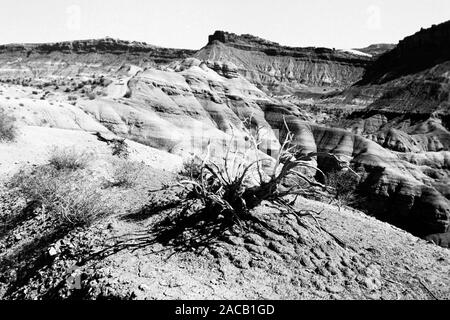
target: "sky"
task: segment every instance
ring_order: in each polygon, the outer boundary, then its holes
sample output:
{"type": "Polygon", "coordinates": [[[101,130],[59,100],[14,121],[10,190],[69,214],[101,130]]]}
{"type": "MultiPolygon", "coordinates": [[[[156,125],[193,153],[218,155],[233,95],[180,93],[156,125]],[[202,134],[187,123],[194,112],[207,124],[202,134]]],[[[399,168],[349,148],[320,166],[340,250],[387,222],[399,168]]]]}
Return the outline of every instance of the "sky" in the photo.
{"type": "Polygon", "coordinates": [[[143,41],[155,45],[174,48],[199,49],[206,45],[208,36],[216,30],[221,30],[242,34],[251,34],[289,46],[310,46],[346,49],[363,47],[376,43],[396,43],[403,38],[420,30],[450,19],[450,0],[444,0],[255,0],[58,0],[0,0],[0,43],[36,43],[109,37],[127,40],[143,41]]]}

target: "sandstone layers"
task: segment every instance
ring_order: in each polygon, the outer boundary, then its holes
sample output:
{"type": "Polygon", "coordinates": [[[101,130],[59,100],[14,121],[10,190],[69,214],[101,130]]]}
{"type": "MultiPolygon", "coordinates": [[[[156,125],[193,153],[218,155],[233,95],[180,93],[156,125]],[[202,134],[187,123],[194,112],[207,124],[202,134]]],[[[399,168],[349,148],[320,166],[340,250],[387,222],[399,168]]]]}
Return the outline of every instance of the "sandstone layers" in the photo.
{"type": "Polygon", "coordinates": [[[211,60],[232,63],[242,75],[263,90],[274,93],[291,93],[309,86],[332,87],[338,87],[342,88],[352,84],[361,78],[365,69],[373,59],[368,57],[354,54],[339,50],[324,48],[294,48],[285,46],[249,35],[238,35],[217,30],[209,39],[208,45],[196,53],[196,57],[203,60],[211,60]]]}
{"type": "MultiPolygon", "coordinates": [[[[419,32],[402,40],[394,49],[382,55],[368,67],[361,81],[348,88],[341,93],[330,95],[323,100],[325,104],[337,106],[344,109],[350,107],[359,109],[338,124],[356,134],[361,135],[375,142],[386,149],[391,150],[401,159],[407,162],[429,178],[421,179],[427,187],[424,198],[435,208],[442,212],[448,212],[450,183],[449,177],[448,154],[450,147],[450,76],[450,49],[449,45],[450,33],[450,22],[446,22],[419,32]]],[[[428,205],[421,205],[416,208],[422,212],[432,211],[428,205]]],[[[415,217],[421,214],[410,213],[415,217]]]]}

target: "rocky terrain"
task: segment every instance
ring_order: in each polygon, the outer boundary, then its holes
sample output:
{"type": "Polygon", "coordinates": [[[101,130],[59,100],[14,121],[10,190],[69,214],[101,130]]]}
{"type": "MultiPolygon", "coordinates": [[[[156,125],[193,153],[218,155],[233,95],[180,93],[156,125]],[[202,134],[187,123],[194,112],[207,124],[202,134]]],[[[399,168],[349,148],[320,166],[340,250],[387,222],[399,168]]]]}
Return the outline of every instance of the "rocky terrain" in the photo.
{"type": "Polygon", "coordinates": [[[368,54],[375,58],[377,58],[387,52],[392,50],[397,46],[394,44],[387,44],[381,43],[383,44],[374,44],[364,48],[356,49],[354,50],[356,50],[363,53],[368,54]]]}
{"type": "Polygon", "coordinates": [[[0,142],[0,181],[6,184],[1,191],[2,231],[0,238],[0,298],[199,298],[211,297],[218,298],[407,299],[450,298],[449,250],[435,246],[449,247],[450,218],[449,45],[449,22],[421,31],[395,45],[374,45],[363,49],[291,48],[250,35],[240,35],[219,31],[210,36],[207,45],[198,51],[160,48],[143,43],[106,39],[44,44],[0,45],[0,108],[15,119],[19,135],[14,142],[0,142]],[[357,194],[364,200],[354,207],[378,219],[355,210],[306,199],[297,200],[296,206],[321,213],[321,223],[330,233],[325,232],[308,219],[307,228],[287,216],[279,216],[266,203],[254,212],[270,225],[272,231],[253,230],[251,234],[227,234],[200,253],[153,240],[149,231],[161,225],[160,217],[147,214],[148,190],[174,179],[187,156],[211,150],[213,157],[220,157],[232,139],[236,149],[246,153],[239,143],[246,140],[246,125],[260,132],[259,156],[276,156],[287,130],[293,134],[293,140],[301,155],[316,154],[308,164],[328,174],[349,165],[362,175],[357,194]],[[95,160],[79,174],[90,177],[102,185],[99,192],[109,194],[112,207],[109,216],[84,229],[61,230],[54,228],[55,218],[43,209],[28,207],[26,201],[7,188],[7,183],[22,168],[46,168],[52,148],[74,146],[95,154],[95,160]],[[131,187],[107,187],[118,161],[111,160],[111,143],[121,139],[130,147],[129,162],[140,163],[142,174],[131,187]],[[77,269],[84,289],[71,291],[66,282],[77,269]],[[323,153],[337,156],[331,160],[323,153]]]}
{"type": "MultiPolygon", "coordinates": [[[[350,110],[345,118],[334,124],[371,140],[388,150],[392,151],[402,160],[407,162],[418,172],[422,172],[426,177],[419,179],[426,185],[428,198],[435,203],[442,215],[441,220],[448,215],[449,174],[448,170],[449,142],[449,77],[449,61],[450,56],[447,43],[450,24],[447,22],[421,31],[403,40],[391,51],[384,54],[368,68],[362,80],[340,93],[330,95],[322,100],[322,103],[350,110]]],[[[430,210],[419,206],[421,212],[430,210]]]]}
{"type": "Polygon", "coordinates": [[[259,88],[267,92],[278,94],[293,93],[312,87],[320,87],[322,92],[336,88],[342,88],[352,84],[361,78],[365,69],[373,59],[365,55],[352,53],[346,51],[326,48],[295,48],[282,46],[277,43],[268,41],[249,35],[239,35],[218,31],[208,38],[208,45],[195,54],[197,58],[204,60],[211,60],[229,63],[240,73],[259,88]]]}
{"type": "MultiPolygon", "coordinates": [[[[339,210],[334,206],[304,199],[297,204],[306,210],[319,210],[321,227],[334,231],[332,237],[319,229],[313,219],[305,219],[303,227],[291,216],[283,217],[273,208],[263,204],[254,214],[268,222],[272,231],[256,228],[251,232],[224,235],[208,246],[195,249],[155,240],[154,228],[163,234],[161,216],[152,215],[149,208],[145,209],[147,190],[171,178],[160,170],[141,168],[139,181],[130,188],[108,188],[114,206],[121,213],[113,214],[88,228],[59,232],[54,217],[39,210],[24,220],[15,220],[10,232],[1,238],[0,296],[4,299],[310,299],[358,299],[377,300],[450,299],[450,254],[447,249],[443,249],[357,211],[339,210]],[[339,237],[341,246],[332,238],[339,237]]],[[[2,193],[2,211],[7,214],[19,209],[24,203],[2,193]]]]}

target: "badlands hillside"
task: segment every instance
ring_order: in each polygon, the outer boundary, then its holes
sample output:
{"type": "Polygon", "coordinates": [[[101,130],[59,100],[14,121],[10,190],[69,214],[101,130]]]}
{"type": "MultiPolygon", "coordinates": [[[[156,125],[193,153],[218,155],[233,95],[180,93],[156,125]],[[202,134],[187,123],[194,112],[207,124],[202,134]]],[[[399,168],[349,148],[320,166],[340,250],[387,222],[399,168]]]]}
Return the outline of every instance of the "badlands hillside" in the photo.
{"type": "Polygon", "coordinates": [[[13,122],[17,130],[15,139],[0,142],[0,297],[4,299],[93,298],[150,299],[164,298],[381,299],[450,299],[450,200],[449,50],[450,26],[448,22],[407,37],[397,45],[380,44],[361,49],[291,48],[250,35],[240,35],[219,31],[210,36],[207,45],[198,51],[160,48],[144,43],[123,41],[110,38],[47,44],[17,44],[0,46],[0,116],[13,122]],[[304,174],[319,184],[328,182],[317,171],[331,178],[347,167],[359,174],[350,199],[303,197],[294,199],[291,204],[303,212],[315,212],[300,222],[292,215],[282,215],[266,201],[251,212],[260,223],[245,225],[245,229],[218,230],[200,224],[191,229],[154,209],[166,206],[167,195],[149,192],[177,180],[184,163],[192,154],[205,155],[208,149],[212,157],[220,160],[232,140],[237,152],[246,153],[239,142],[248,140],[248,129],[259,132],[260,143],[254,157],[276,157],[288,131],[299,157],[309,157],[304,174]],[[72,209],[95,214],[87,223],[83,217],[72,215],[72,209]]]}

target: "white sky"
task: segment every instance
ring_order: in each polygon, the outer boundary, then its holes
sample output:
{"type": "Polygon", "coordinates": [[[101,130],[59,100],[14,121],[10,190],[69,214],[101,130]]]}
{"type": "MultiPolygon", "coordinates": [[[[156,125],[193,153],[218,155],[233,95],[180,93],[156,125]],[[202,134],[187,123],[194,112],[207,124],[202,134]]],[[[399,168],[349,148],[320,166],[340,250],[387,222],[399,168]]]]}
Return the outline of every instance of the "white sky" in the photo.
{"type": "Polygon", "coordinates": [[[375,43],[396,43],[403,38],[418,31],[422,27],[426,28],[450,19],[450,0],[269,0],[71,0],[0,0],[0,43],[41,42],[98,38],[107,36],[128,40],[144,41],[152,44],[166,47],[199,49],[207,43],[207,36],[217,30],[224,30],[240,34],[248,33],[286,45],[295,46],[320,46],[340,48],[356,48],[375,43]]]}

